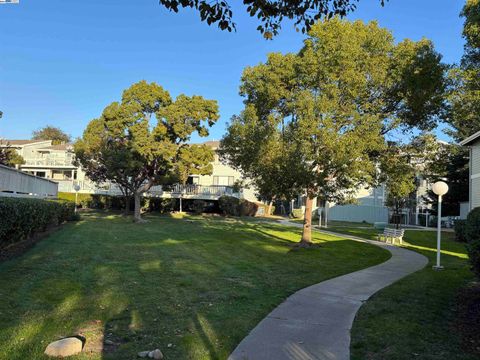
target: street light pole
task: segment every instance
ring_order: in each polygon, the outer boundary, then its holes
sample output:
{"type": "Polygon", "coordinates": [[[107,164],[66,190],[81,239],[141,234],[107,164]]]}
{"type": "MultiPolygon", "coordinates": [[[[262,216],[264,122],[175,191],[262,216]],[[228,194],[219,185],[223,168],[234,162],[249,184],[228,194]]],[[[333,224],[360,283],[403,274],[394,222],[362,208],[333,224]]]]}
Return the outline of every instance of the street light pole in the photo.
{"type": "Polygon", "coordinates": [[[78,196],[78,191],[80,190],[80,186],[77,184],[74,185],[75,195],[75,205],[74,212],[77,213],[78,196]]]}
{"type": "Polygon", "coordinates": [[[443,270],[443,267],[440,262],[441,250],[441,214],[442,198],[448,191],[448,186],[445,182],[439,181],[432,185],[433,192],[438,196],[438,200],[437,223],[437,248],[436,265],[432,267],[435,270],[443,270]]]}
{"type": "Polygon", "coordinates": [[[438,195],[438,206],[437,227],[437,248],[436,265],[434,269],[439,270],[444,268],[440,265],[441,243],[441,213],[442,199],[442,195],[438,195]]]}

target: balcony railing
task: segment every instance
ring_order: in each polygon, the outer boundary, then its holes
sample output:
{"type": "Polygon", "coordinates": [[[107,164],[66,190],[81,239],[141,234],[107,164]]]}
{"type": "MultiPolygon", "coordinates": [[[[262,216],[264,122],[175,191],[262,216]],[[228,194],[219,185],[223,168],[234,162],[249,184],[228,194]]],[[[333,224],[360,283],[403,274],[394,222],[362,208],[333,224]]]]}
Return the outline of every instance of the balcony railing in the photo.
{"type": "MultiPolygon", "coordinates": [[[[238,194],[234,192],[232,187],[228,186],[213,185],[209,186],[201,185],[190,185],[173,184],[175,185],[153,186],[146,194],[150,196],[165,197],[185,197],[215,199],[223,195],[238,196],[238,194]]],[[[92,193],[114,195],[121,195],[122,193],[120,189],[117,185],[112,183],[96,184],[90,181],[58,181],[59,185],[58,190],[60,192],[75,192],[74,185],[79,185],[80,189],[79,192],[88,193],[92,193]]]]}
{"type": "Polygon", "coordinates": [[[72,162],[72,158],[64,158],[60,157],[58,158],[35,158],[25,159],[25,164],[23,165],[31,166],[35,166],[56,167],[54,166],[63,167],[71,167],[73,166],[72,162]]]}

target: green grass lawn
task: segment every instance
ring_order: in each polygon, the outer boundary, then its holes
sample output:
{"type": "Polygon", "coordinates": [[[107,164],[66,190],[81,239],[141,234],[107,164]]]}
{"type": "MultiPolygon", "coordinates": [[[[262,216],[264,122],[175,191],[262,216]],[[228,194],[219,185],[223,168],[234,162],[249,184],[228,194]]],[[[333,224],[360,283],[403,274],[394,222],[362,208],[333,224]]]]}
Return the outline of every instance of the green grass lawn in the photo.
{"type": "Polygon", "coordinates": [[[385,261],[391,255],[386,251],[374,246],[332,236],[315,234],[315,239],[322,247],[314,249],[292,251],[291,245],[300,239],[300,229],[262,223],[219,218],[190,218],[184,219],[149,215],[147,224],[133,224],[129,218],[107,213],[90,213],[83,215],[83,221],[68,224],[39,243],[22,257],[0,264],[0,359],[42,359],[44,349],[50,341],[82,331],[87,337],[87,349],[95,352],[82,354],[74,359],[134,359],[138,351],[161,348],[167,359],[225,359],[246,334],[270,311],[294,291],[312,284],[385,261]],[[101,350],[103,334],[110,344],[101,350]]]}
{"type": "MultiPolygon", "coordinates": [[[[430,262],[426,268],[405,278],[376,294],[362,306],[354,322],[351,347],[352,359],[393,359],[433,359],[437,360],[478,359],[478,355],[466,354],[462,345],[461,337],[455,326],[456,298],[460,289],[474,278],[470,270],[464,244],[455,242],[453,232],[442,232],[442,260],[445,270],[440,272],[433,271],[431,267],[435,263],[436,249],[436,232],[430,231],[407,230],[404,239],[405,247],[418,252],[428,257],[430,262]]],[[[361,229],[357,227],[343,228],[334,226],[327,230],[341,232],[376,240],[377,229],[361,229]]]]}

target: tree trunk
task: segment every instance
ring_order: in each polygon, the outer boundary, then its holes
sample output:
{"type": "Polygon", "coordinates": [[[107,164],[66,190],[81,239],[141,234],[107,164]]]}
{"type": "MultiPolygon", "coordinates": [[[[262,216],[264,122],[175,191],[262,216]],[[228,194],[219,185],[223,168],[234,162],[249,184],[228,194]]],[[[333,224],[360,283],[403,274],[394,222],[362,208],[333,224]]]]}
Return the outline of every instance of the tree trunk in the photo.
{"type": "Polygon", "coordinates": [[[266,215],[268,216],[272,215],[272,209],[273,203],[273,199],[269,202],[268,206],[267,213],[266,215]]]}
{"type": "Polygon", "coordinates": [[[311,236],[312,228],[312,214],[313,202],[313,198],[307,195],[306,199],[305,208],[304,220],[303,227],[303,231],[301,240],[299,244],[302,247],[308,247],[312,245],[312,234],[311,236]]]}
{"type": "Polygon", "coordinates": [[[130,211],[130,197],[129,195],[125,195],[125,204],[124,215],[128,215],[130,211]]]}
{"type": "Polygon", "coordinates": [[[134,221],[137,222],[144,222],[144,221],[141,217],[141,198],[142,192],[140,192],[136,191],[134,194],[134,221]]]}

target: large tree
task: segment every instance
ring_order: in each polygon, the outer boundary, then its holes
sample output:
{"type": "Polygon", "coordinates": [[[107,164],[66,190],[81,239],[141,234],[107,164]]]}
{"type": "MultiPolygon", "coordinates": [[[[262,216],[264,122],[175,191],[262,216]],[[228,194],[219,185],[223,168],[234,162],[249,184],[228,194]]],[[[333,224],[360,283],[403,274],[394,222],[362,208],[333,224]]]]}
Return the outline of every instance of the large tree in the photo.
{"type": "Polygon", "coordinates": [[[454,130],[450,133],[456,140],[461,140],[480,130],[480,0],[467,0],[461,14],[465,19],[463,34],[465,40],[464,53],[460,65],[452,69],[451,74],[452,84],[449,98],[451,105],[451,110],[448,119],[454,130]]]}
{"type": "Polygon", "coordinates": [[[101,117],[92,121],[89,126],[94,131],[87,130],[75,147],[80,162],[85,168],[101,166],[105,168],[99,171],[99,177],[113,182],[125,188],[134,195],[135,206],[134,217],[137,222],[141,221],[140,204],[141,196],[153,186],[171,178],[180,167],[204,171],[210,159],[203,147],[201,157],[191,154],[197,147],[188,144],[191,135],[196,131],[201,137],[208,136],[208,127],[213,125],[218,118],[218,106],[215,100],[207,100],[200,96],[179,95],[174,101],[167,91],[157,84],[140,81],[124,91],[121,102],[115,102],[106,107],[101,117]],[[100,150],[101,154],[93,155],[100,150]],[[92,155],[85,156],[85,152],[92,155]],[[94,165],[88,163],[93,161],[94,165]]]}
{"type": "Polygon", "coordinates": [[[377,166],[381,152],[385,149],[384,135],[395,129],[408,130],[414,128],[429,129],[435,126],[437,118],[444,106],[444,78],[446,67],[430,41],[423,39],[417,42],[406,40],[396,44],[391,33],[374,22],[366,24],[360,21],[350,22],[335,18],[314,24],[299,54],[270,54],[266,63],[245,69],[242,78],[241,91],[247,107],[253,107],[258,124],[253,126],[243,119],[232,121],[223,142],[239,144],[229,152],[230,162],[247,174],[254,171],[251,167],[263,166],[255,160],[273,143],[280,143],[276,156],[283,156],[288,166],[277,179],[306,197],[305,222],[300,245],[310,246],[311,242],[311,220],[313,199],[318,196],[321,200],[338,201],[350,197],[360,185],[373,185],[377,180],[377,166]],[[242,146],[242,139],[249,146],[242,146]]]}
{"type": "MultiPolygon", "coordinates": [[[[252,17],[256,17],[261,24],[256,28],[263,34],[265,38],[269,39],[278,34],[282,22],[284,18],[293,20],[296,29],[304,33],[310,30],[311,26],[318,20],[322,18],[330,18],[335,15],[344,16],[356,9],[356,5],[360,0],[273,0],[269,1],[261,0],[243,0],[243,4],[246,8],[247,13],[252,17]]],[[[230,3],[226,0],[216,0],[212,1],[202,0],[159,0],[160,4],[164,6],[171,11],[178,12],[180,8],[190,8],[199,12],[201,20],[205,21],[209,24],[217,24],[220,29],[230,31],[235,30],[236,26],[233,20],[233,13],[230,3]]],[[[377,0],[379,4],[383,5],[387,0],[377,0]]]]}
{"type": "Polygon", "coordinates": [[[32,132],[32,140],[52,140],[52,144],[56,145],[63,143],[67,143],[71,141],[71,137],[60,129],[60,128],[48,125],[38,130],[32,132]]]}
{"type": "MultiPolygon", "coordinates": [[[[445,132],[458,142],[480,130],[480,0],[467,0],[465,5],[460,15],[465,18],[463,34],[465,41],[464,52],[460,64],[453,66],[449,73],[450,85],[448,95],[449,110],[445,117],[446,122],[452,127],[445,132]]],[[[442,179],[449,184],[449,192],[444,196],[443,203],[445,214],[454,216],[459,214],[460,208],[460,202],[468,202],[468,193],[469,173],[468,166],[469,158],[467,149],[456,144],[439,144],[435,157],[435,161],[430,161],[426,169],[427,175],[431,181],[442,179]]],[[[436,196],[431,192],[426,199],[436,207],[436,196]]]]}

